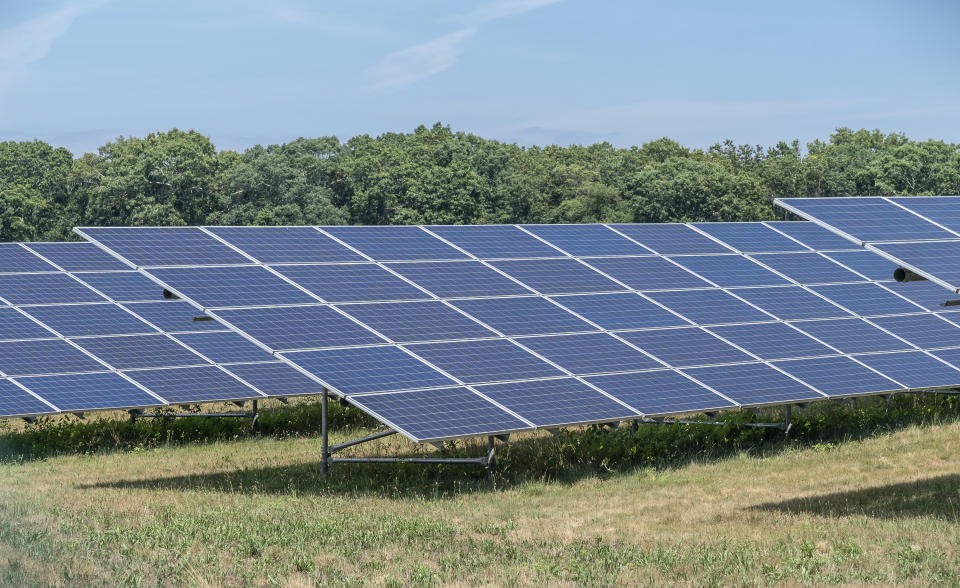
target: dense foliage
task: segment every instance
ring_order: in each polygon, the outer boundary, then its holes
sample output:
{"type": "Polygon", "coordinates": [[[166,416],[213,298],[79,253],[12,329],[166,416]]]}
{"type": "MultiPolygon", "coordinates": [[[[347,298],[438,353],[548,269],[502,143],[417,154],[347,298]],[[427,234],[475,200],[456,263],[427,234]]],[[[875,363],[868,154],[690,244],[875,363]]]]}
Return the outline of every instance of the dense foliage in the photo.
{"type": "Polygon", "coordinates": [[[122,138],[80,157],[42,142],[0,142],[0,240],[69,239],[72,225],[292,224],[344,224],[731,221],[772,219],[778,214],[771,201],[778,196],[842,196],[884,194],[960,194],[960,145],[931,140],[914,142],[901,134],[839,128],[827,142],[815,141],[802,148],[796,140],[767,148],[723,142],[704,151],[689,149],[665,138],[638,147],[616,148],[606,143],[583,146],[526,148],[453,131],[439,124],[407,134],[361,135],[341,143],[336,137],[302,138],[283,145],[255,146],[241,153],[216,150],[210,139],[194,131],[173,130],[140,138],[122,138]]]}

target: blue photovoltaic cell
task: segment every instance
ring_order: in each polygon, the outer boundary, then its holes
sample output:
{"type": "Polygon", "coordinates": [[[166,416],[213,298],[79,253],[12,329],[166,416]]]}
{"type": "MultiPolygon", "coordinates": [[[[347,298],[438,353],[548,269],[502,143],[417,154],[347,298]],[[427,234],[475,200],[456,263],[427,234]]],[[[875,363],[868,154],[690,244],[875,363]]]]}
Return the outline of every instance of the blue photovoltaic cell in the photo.
{"type": "Polygon", "coordinates": [[[538,426],[542,427],[559,426],[570,424],[605,421],[617,421],[637,418],[637,413],[574,378],[560,379],[493,384],[476,387],[477,391],[538,426]]]}
{"type": "Polygon", "coordinates": [[[226,328],[223,324],[210,320],[195,321],[195,318],[205,316],[203,313],[185,302],[178,302],[168,301],[162,302],[131,303],[122,305],[162,330],[168,332],[194,332],[201,331],[222,330],[226,328]]]}
{"type": "Polygon", "coordinates": [[[897,268],[896,264],[875,253],[861,249],[856,251],[843,251],[823,253],[828,257],[872,280],[885,281],[892,281],[894,272],[897,268]]]}
{"type": "Polygon", "coordinates": [[[526,285],[544,294],[578,293],[625,290],[626,289],[574,259],[550,259],[548,260],[521,260],[492,262],[494,266],[510,275],[526,285]]]}
{"type": "Polygon", "coordinates": [[[138,272],[123,272],[82,273],[75,276],[96,290],[113,300],[121,302],[136,301],[163,301],[163,287],[138,272]]]}
{"type": "Polygon", "coordinates": [[[760,324],[736,325],[710,328],[711,331],[738,346],[764,359],[776,359],[796,357],[810,357],[836,354],[837,352],[783,323],[764,323],[760,324]]]}
{"type": "Polygon", "coordinates": [[[807,386],[787,376],[764,364],[754,363],[688,369],[684,371],[702,383],[742,405],[757,405],[775,403],[794,402],[824,398],[824,396],[807,386]]]}
{"type": "Polygon", "coordinates": [[[938,311],[948,311],[957,310],[957,307],[942,307],[945,301],[958,298],[956,294],[952,293],[938,284],[927,281],[913,281],[902,283],[892,282],[884,283],[884,287],[916,303],[929,310],[938,311]]]}
{"type": "Polygon", "coordinates": [[[7,340],[41,338],[48,338],[55,337],[55,335],[34,321],[12,308],[5,307],[0,309],[0,340],[7,340]]]}
{"type": "Polygon", "coordinates": [[[660,292],[648,293],[647,296],[691,320],[696,323],[705,325],[714,324],[769,321],[771,317],[726,293],[725,291],[715,290],[693,290],[670,292],[660,292]]]}
{"type": "Polygon", "coordinates": [[[275,270],[326,301],[337,302],[399,300],[429,299],[429,295],[375,264],[348,264],[344,265],[284,266],[275,266],[275,270]]]}
{"type": "Polygon", "coordinates": [[[327,236],[312,227],[221,227],[206,227],[207,230],[263,263],[349,262],[354,261],[363,261],[363,257],[327,236]]]}
{"type": "Polygon", "coordinates": [[[284,357],[327,383],[342,394],[350,394],[454,385],[455,381],[398,348],[389,346],[286,353],[284,357]]]}
{"type": "Polygon", "coordinates": [[[84,236],[139,266],[248,264],[252,261],[196,227],[154,227],[150,228],[85,228],[79,229],[84,236]]]}
{"type": "Polygon", "coordinates": [[[76,374],[25,378],[17,379],[19,383],[64,411],[75,411],[160,406],[164,403],[114,372],[100,373],[76,374]]]}
{"type": "Polygon", "coordinates": [[[263,398],[261,394],[215,366],[201,366],[196,367],[165,369],[141,370],[125,372],[126,375],[172,404],[192,403],[263,398]]]}
{"type": "Polygon", "coordinates": [[[564,375],[561,371],[505,339],[435,343],[408,346],[408,349],[437,367],[466,383],[476,383],[526,379],[564,375]]]}
{"type": "Polygon", "coordinates": [[[486,226],[428,226],[430,231],[479,258],[483,259],[564,257],[563,253],[515,227],[506,225],[490,225],[486,226]]]}
{"type": "Polygon", "coordinates": [[[921,307],[915,304],[903,299],[875,284],[867,283],[854,284],[832,285],[810,287],[814,291],[825,296],[840,305],[862,316],[893,314],[915,313],[921,311],[921,307]]]}
{"type": "Polygon", "coordinates": [[[590,377],[586,380],[643,413],[650,416],[714,410],[733,407],[735,404],[680,374],[671,370],[658,370],[638,373],[616,374],[590,377]]]}
{"type": "Polygon", "coordinates": [[[217,311],[217,316],[274,350],[306,349],[383,343],[385,340],[332,309],[324,306],[301,306],[297,307],[255,308],[217,311]]]}
{"type": "Polygon", "coordinates": [[[320,228],[377,261],[431,260],[464,259],[469,257],[416,226],[332,226],[320,228]]]}
{"type": "Polygon", "coordinates": [[[876,318],[870,320],[877,325],[921,348],[929,348],[948,347],[960,345],[960,328],[952,323],[931,314],[912,315],[876,318]]]}
{"type": "Polygon", "coordinates": [[[776,232],[760,223],[721,223],[695,223],[693,226],[734,248],[744,253],[773,252],[810,251],[809,248],[776,232]]]}
{"type": "Polygon", "coordinates": [[[609,335],[602,333],[537,337],[517,339],[517,342],[570,372],[576,375],[638,370],[663,367],[660,363],[609,335]]]}
{"type": "Polygon", "coordinates": [[[384,303],[345,305],[338,308],[395,342],[409,342],[494,337],[495,333],[440,301],[384,303]]]}
{"type": "Polygon", "coordinates": [[[863,277],[847,270],[836,263],[816,253],[785,253],[783,254],[765,254],[751,256],[757,261],[785,275],[789,278],[801,284],[847,283],[864,281],[863,277]]]}
{"type": "Polygon", "coordinates": [[[84,242],[38,242],[36,243],[28,243],[27,247],[68,272],[92,271],[129,270],[129,266],[92,243],[84,242]]]}
{"type": "Polygon", "coordinates": [[[609,226],[658,253],[664,254],[730,253],[731,249],[699,233],[693,229],[683,224],[661,223],[663,224],[614,224],[609,226]]]}
{"type": "Polygon", "coordinates": [[[597,294],[557,296],[552,299],[567,308],[606,329],[635,329],[686,325],[688,322],[638,295],[631,293],[617,293],[615,294],[597,294]]]}
{"type": "Polygon", "coordinates": [[[951,365],[960,369],[960,347],[933,351],[929,352],[938,358],[951,364],[951,365]]]}
{"type": "Polygon", "coordinates": [[[50,306],[37,306],[25,308],[23,310],[63,336],[96,336],[145,333],[155,333],[156,329],[116,305],[109,304],[93,304],[50,306]]]}
{"type": "Polygon", "coordinates": [[[778,203],[792,208],[806,218],[815,219],[862,242],[889,241],[925,239],[948,239],[958,237],[942,229],[897,206],[878,197],[858,198],[791,198],[779,199],[778,203]]]}
{"type": "Polygon", "coordinates": [[[379,394],[357,397],[350,400],[362,409],[372,413],[399,429],[414,440],[420,441],[489,434],[530,429],[530,426],[466,388],[456,387],[434,390],[379,394]]]}
{"type": "Polygon", "coordinates": [[[765,225],[780,231],[817,251],[848,250],[859,250],[859,245],[841,237],[830,231],[814,223],[806,221],[765,221],[765,225]]]}
{"type": "Polygon", "coordinates": [[[599,330],[569,312],[540,297],[478,299],[453,301],[452,304],[508,336],[518,335],[585,332],[599,330]]]}
{"type": "Polygon", "coordinates": [[[101,371],[107,368],[64,341],[65,340],[37,340],[0,343],[0,372],[10,376],[50,374],[95,371],[101,371]]]}
{"type": "Polygon", "coordinates": [[[436,295],[443,298],[458,297],[494,296],[531,294],[531,291],[479,261],[463,261],[461,262],[422,262],[389,264],[391,269],[436,295]]]}
{"type": "Polygon", "coordinates": [[[178,335],[174,338],[185,344],[195,351],[216,363],[228,363],[266,361],[271,361],[275,359],[273,355],[235,332],[225,331],[223,332],[191,333],[178,335]]]}
{"type": "Polygon", "coordinates": [[[236,266],[228,267],[164,268],[149,270],[163,283],[174,285],[177,293],[192,300],[205,308],[264,305],[314,303],[316,299],[260,266],[236,266]]]}
{"type": "Polygon", "coordinates": [[[267,395],[273,397],[279,397],[300,395],[319,394],[323,393],[323,386],[312,380],[289,365],[282,363],[258,363],[254,364],[242,364],[226,366],[229,371],[267,395]]]}
{"type": "Polygon", "coordinates": [[[637,255],[652,254],[650,250],[635,243],[603,225],[589,224],[580,225],[524,225],[524,228],[573,256],[637,255]]]}
{"type": "Polygon", "coordinates": [[[637,290],[656,290],[663,289],[674,290],[688,288],[702,288],[711,287],[708,283],[679,266],[663,258],[657,257],[620,257],[618,258],[593,258],[584,260],[591,266],[637,290]]]}
{"type": "Polygon", "coordinates": [[[911,389],[926,389],[942,387],[955,387],[960,385],[960,370],[955,369],[919,351],[911,351],[857,356],[858,360],[876,370],[901,383],[911,389]]]}
{"type": "Polygon", "coordinates": [[[0,275],[0,296],[13,304],[32,304],[90,302],[102,302],[106,299],[64,273],[54,274],[18,274],[0,275]]]}
{"type": "Polygon", "coordinates": [[[619,333],[621,337],[647,352],[675,367],[754,361],[752,357],[699,328],[685,328],[628,332],[619,333]]]}
{"type": "Polygon", "coordinates": [[[116,369],[130,369],[200,365],[210,363],[165,335],[137,335],[133,336],[85,338],[73,341],[116,369]]]}
{"type": "Polygon", "coordinates": [[[847,357],[837,356],[831,357],[774,362],[776,366],[798,379],[805,382],[829,396],[844,396],[894,391],[903,388],[900,384],[869,369],[847,357]]]}
{"type": "Polygon", "coordinates": [[[697,255],[695,256],[678,256],[670,258],[675,262],[716,284],[723,287],[774,285],[790,283],[788,281],[748,259],[739,255],[697,255]]]}
{"type": "Polygon", "coordinates": [[[0,273],[9,272],[39,272],[58,271],[55,267],[46,262],[17,243],[0,243],[0,273]]]}
{"type": "Polygon", "coordinates": [[[905,265],[913,267],[950,285],[954,288],[960,288],[960,270],[956,260],[960,258],[960,241],[942,241],[938,242],[884,243],[872,246],[877,250],[895,258],[905,265]]]}
{"type": "Polygon", "coordinates": [[[953,231],[960,232],[960,197],[954,196],[933,196],[929,197],[895,197],[890,200],[915,212],[953,231]]]}
{"type": "Polygon", "coordinates": [[[805,319],[850,316],[849,312],[814,294],[800,287],[783,287],[744,288],[735,290],[737,295],[780,319],[805,319]]]}
{"type": "Polygon", "coordinates": [[[830,320],[804,321],[792,323],[798,328],[829,345],[834,347],[845,353],[850,353],[899,350],[911,348],[909,344],[903,342],[860,319],[834,319],[830,320]]]}
{"type": "Polygon", "coordinates": [[[0,379],[0,416],[5,417],[24,416],[55,413],[54,409],[26,391],[20,388],[13,383],[4,379],[0,379]]]}

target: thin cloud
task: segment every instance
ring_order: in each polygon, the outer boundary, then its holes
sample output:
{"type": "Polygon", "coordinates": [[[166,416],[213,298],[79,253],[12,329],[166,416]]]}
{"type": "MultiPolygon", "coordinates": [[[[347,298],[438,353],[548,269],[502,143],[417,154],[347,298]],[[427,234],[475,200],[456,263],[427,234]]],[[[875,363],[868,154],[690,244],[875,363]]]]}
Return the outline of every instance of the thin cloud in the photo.
{"type": "Polygon", "coordinates": [[[473,10],[461,17],[462,21],[474,24],[474,25],[517,15],[544,7],[559,2],[560,0],[503,0],[495,2],[479,5],[473,10]]]}
{"type": "Polygon", "coordinates": [[[55,41],[69,29],[77,18],[105,4],[107,0],[80,0],[70,2],[57,9],[9,28],[0,30],[0,98],[12,87],[17,77],[27,70],[30,65],[49,54],[55,41]]]}

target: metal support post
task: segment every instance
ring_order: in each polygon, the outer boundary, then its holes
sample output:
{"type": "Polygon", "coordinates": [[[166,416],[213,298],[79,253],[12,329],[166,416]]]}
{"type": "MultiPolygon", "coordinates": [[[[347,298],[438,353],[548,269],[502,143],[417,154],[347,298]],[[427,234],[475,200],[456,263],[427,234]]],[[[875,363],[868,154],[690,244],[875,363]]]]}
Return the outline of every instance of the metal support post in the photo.
{"type": "Polygon", "coordinates": [[[329,453],[328,450],[328,403],[327,390],[325,387],[322,392],[321,409],[321,476],[326,477],[328,470],[329,453]]]}
{"type": "Polygon", "coordinates": [[[488,478],[493,482],[496,464],[495,451],[495,439],[492,435],[488,437],[487,448],[488,451],[485,465],[488,473],[488,478]]]}
{"type": "Polygon", "coordinates": [[[789,404],[785,406],[785,420],[783,426],[785,437],[789,438],[792,426],[791,418],[792,406],[789,404]]]}
{"type": "Polygon", "coordinates": [[[251,427],[251,432],[255,433],[258,431],[259,419],[258,400],[253,398],[252,403],[252,409],[251,416],[252,414],[251,427]]]}

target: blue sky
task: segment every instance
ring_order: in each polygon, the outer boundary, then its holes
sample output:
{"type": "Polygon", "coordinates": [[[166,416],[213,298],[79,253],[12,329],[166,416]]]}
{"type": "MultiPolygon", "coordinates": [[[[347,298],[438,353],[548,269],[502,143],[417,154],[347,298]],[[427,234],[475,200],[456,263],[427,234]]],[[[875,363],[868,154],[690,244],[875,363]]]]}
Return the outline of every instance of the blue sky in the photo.
{"type": "Polygon", "coordinates": [[[956,0],[755,2],[528,0],[449,1],[167,0],[3,0],[0,4],[0,140],[42,139],[82,154],[120,135],[137,136],[174,127],[193,128],[212,137],[219,148],[241,149],[252,145],[283,142],[302,136],[378,134],[442,122],[456,129],[524,145],[610,142],[623,147],[667,136],[689,146],[704,147],[722,139],[768,145],[780,140],[826,138],[836,126],[865,127],[960,143],[960,45],[954,41],[960,6],[956,0]]]}

